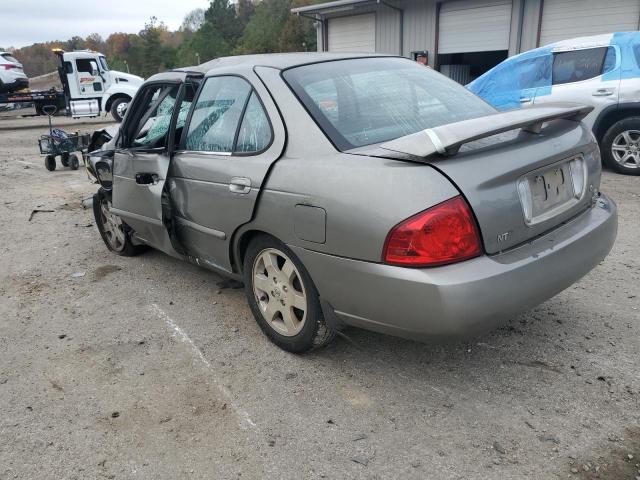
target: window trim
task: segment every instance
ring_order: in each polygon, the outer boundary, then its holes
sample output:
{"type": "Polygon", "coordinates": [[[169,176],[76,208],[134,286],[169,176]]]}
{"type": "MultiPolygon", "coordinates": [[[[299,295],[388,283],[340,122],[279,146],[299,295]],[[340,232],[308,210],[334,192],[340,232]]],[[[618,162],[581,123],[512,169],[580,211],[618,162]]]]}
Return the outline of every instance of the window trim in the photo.
{"type": "Polygon", "coordinates": [[[223,73],[205,77],[201,82],[186,120],[178,147],[174,154],[198,154],[218,156],[243,157],[257,156],[262,154],[270,149],[274,142],[275,134],[270,116],[259,94],[251,81],[243,75],[235,73],[223,73]],[[186,149],[186,142],[192,118],[203,90],[208,80],[214,78],[224,78],[226,77],[237,77],[244,81],[249,85],[250,89],[242,109],[236,129],[231,152],[218,152],[186,149]],[[263,149],[253,152],[236,152],[238,138],[250,98],[254,92],[258,100],[268,122],[270,131],[270,139],[263,149]]]}
{"type": "Polygon", "coordinates": [[[621,64],[621,53],[617,45],[602,45],[598,46],[593,46],[589,47],[555,51],[551,51],[551,87],[558,87],[564,85],[572,85],[590,81],[603,76],[607,73],[617,70],[621,64]],[[554,83],[554,69],[556,56],[562,54],[580,52],[588,50],[594,50],[597,49],[606,49],[602,59],[602,63],[599,74],[588,78],[570,82],[554,83]],[[607,57],[609,48],[613,49],[616,56],[616,60],[613,68],[605,72],[604,69],[605,62],[607,57]]]}

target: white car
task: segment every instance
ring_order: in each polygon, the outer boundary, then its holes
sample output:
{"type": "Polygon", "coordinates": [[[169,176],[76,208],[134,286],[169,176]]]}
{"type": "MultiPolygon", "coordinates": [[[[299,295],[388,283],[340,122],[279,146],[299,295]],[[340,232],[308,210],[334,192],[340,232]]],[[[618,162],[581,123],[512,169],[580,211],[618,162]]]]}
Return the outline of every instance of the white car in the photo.
{"type": "Polygon", "coordinates": [[[23,65],[9,53],[0,51],[0,93],[8,92],[12,92],[26,88],[29,86],[29,80],[23,70],[23,65]]]}
{"type": "Polygon", "coordinates": [[[591,128],[599,143],[603,162],[619,173],[640,175],[640,32],[621,32],[566,40],[510,57],[468,85],[469,89],[501,110],[554,102],[571,102],[589,105],[596,108],[583,121],[591,128]]]}

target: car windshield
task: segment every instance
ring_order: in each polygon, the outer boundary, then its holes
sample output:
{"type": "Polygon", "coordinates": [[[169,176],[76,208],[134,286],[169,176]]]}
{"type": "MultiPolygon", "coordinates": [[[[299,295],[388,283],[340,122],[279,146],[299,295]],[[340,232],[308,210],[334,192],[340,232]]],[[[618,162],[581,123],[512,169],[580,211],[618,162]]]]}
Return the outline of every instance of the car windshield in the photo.
{"type": "Polygon", "coordinates": [[[109,71],[109,67],[105,57],[101,56],[100,55],[99,59],[102,67],[104,71],[109,71]]]}
{"type": "Polygon", "coordinates": [[[338,148],[344,150],[386,141],[444,124],[475,118],[495,113],[495,109],[457,83],[428,68],[409,60],[389,57],[356,59],[327,62],[292,68],[284,72],[284,78],[320,126],[338,148]]]}

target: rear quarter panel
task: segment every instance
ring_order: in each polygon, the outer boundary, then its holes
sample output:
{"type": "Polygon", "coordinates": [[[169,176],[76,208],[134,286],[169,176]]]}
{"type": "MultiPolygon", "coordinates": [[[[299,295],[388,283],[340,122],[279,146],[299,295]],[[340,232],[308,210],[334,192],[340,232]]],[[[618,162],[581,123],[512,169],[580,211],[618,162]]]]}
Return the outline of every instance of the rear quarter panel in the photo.
{"type": "MultiPolygon", "coordinates": [[[[249,229],[261,230],[271,234],[288,244],[335,255],[370,261],[380,261],[384,242],[390,229],[402,220],[458,194],[457,190],[444,176],[428,165],[340,153],[329,141],[281,78],[279,69],[256,67],[256,72],[262,80],[278,106],[287,130],[287,145],[282,157],[273,165],[261,191],[253,220],[236,232],[236,239],[249,229]],[[325,211],[324,244],[316,226],[306,222],[296,232],[296,217],[300,223],[300,211],[296,212],[296,205],[319,207],[325,211]],[[313,231],[315,241],[308,241],[300,230],[313,231]]],[[[313,216],[316,221],[322,217],[313,209],[313,216]]]]}
{"type": "Polygon", "coordinates": [[[316,156],[311,153],[304,158],[294,158],[284,157],[275,164],[267,183],[261,194],[255,218],[251,223],[251,228],[267,231],[286,243],[317,251],[350,258],[378,262],[381,258],[384,242],[389,231],[402,220],[458,194],[457,190],[444,176],[428,165],[337,153],[327,156],[316,156]],[[296,213],[296,206],[302,205],[324,209],[324,218],[316,216],[316,210],[310,209],[308,218],[301,217],[300,208],[296,213]],[[314,235],[315,241],[309,241],[304,232],[324,229],[325,235],[314,235]],[[324,219],[324,224],[310,225],[310,221],[321,223],[324,219]]]}

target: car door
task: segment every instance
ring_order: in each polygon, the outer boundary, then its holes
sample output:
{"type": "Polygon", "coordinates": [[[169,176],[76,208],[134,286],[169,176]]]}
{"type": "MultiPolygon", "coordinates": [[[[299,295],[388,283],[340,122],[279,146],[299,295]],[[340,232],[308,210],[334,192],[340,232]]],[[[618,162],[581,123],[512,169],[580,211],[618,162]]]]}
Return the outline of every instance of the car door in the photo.
{"type": "Polygon", "coordinates": [[[270,167],[281,155],[285,140],[285,129],[276,107],[267,91],[251,68],[219,71],[204,80],[184,130],[180,148],[172,159],[169,180],[172,214],[178,240],[192,260],[210,267],[227,271],[231,271],[230,243],[233,234],[238,227],[251,219],[260,190],[270,167]]]}
{"type": "Polygon", "coordinates": [[[607,107],[618,103],[620,79],[620,58],[618,46],[602,46],[602,47],[553,52],[552,87],[546,94],[537,94],[534,104],[542,104],[550,102],[568,102],[579,103],[593,106],[596,108],[583,120],[590,128],[600,112],[607,107]]]}
{"type": "Polygon", "coordinates": [[[80,96],[89,97],[95,97],[101,95],[104,91],[104,80],[100,72],[96,59],[92,57],[93,58],[76,58],[75,62],[76,66],[75,73],[80,96]]]}
{"type": "Polygon", "coordinates": [[[146,84],[135,97],[131,111],[122,127],[117,148],[114,155],[112,211],[124,219],[135,232],[136,237],[146,243],[175,256],[179,256],[171,242],[163,217],[162,195],[169,167],[171,151],[175,143],[175,136],[181,133],[191,102],[185,97],[193,86],[187,81],[187,74],[173,73],[171,80],[162,80],[146,84]]]}

